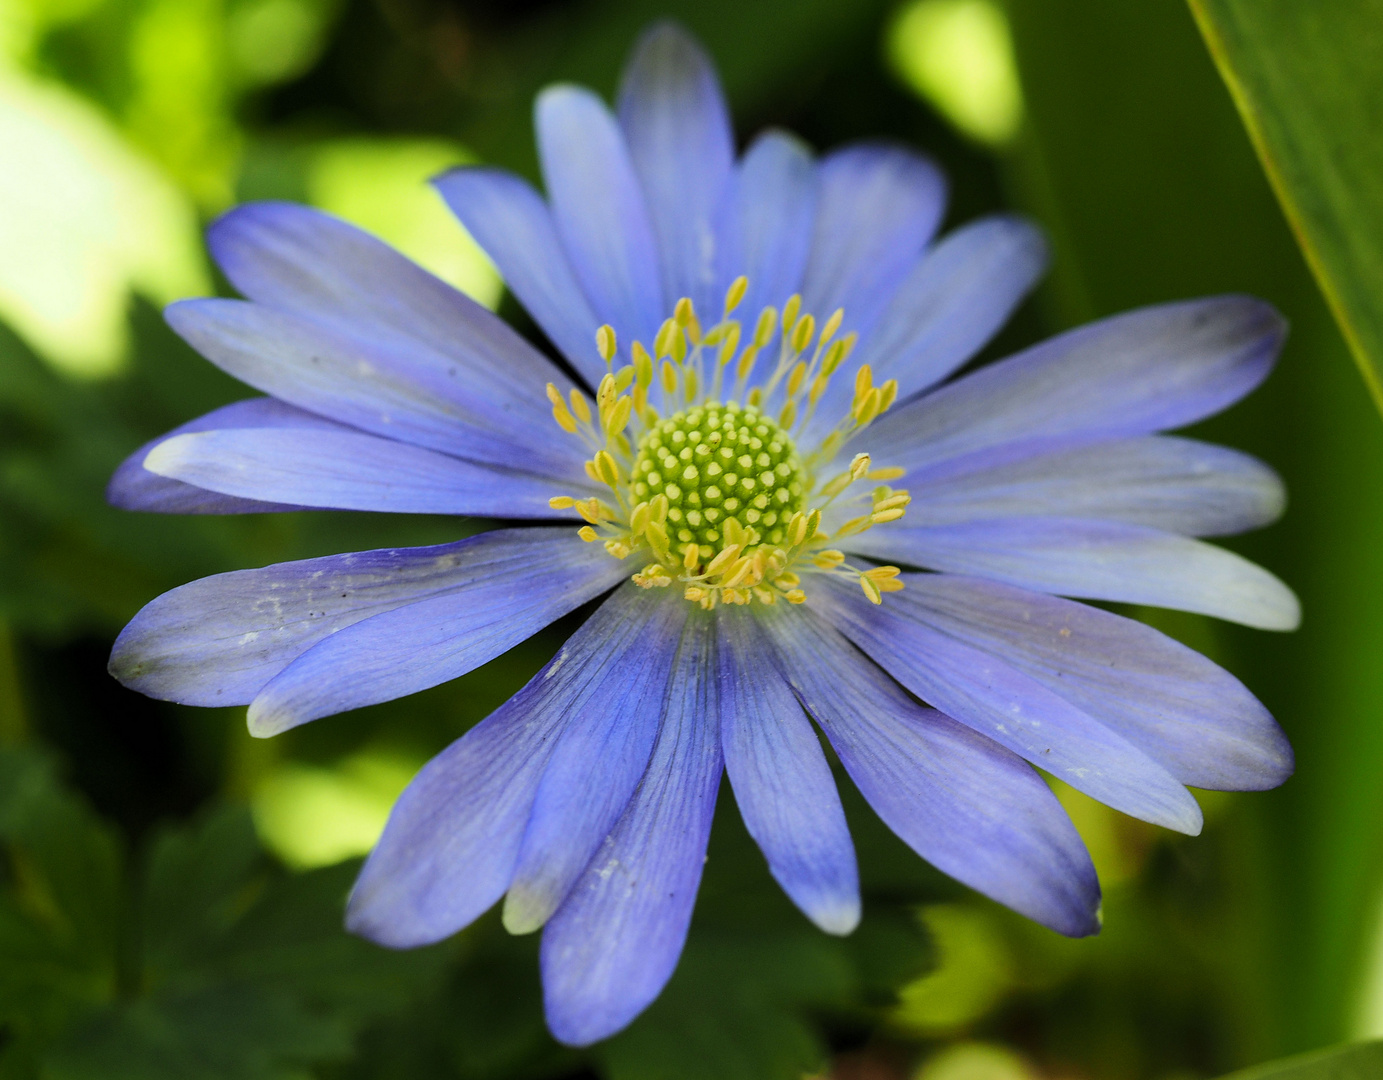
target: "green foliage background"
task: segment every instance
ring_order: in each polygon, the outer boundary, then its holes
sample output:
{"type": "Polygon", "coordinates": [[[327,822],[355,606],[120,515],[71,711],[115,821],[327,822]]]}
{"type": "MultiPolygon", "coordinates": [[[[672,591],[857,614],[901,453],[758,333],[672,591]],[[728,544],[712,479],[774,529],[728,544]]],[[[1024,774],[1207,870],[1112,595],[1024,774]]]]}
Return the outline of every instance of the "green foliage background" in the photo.
{"type": "MultiPolygon", "coordinates": [[[[317,155],[344,140],[409,138],[536,176],[528,109],[539,86],[571,78],[610,93],[629,43],[648,20],[671,13],[700,34],[720,65],[742,138],[771,123],[793,127],[822,149],[861,135],[897,137],[933,152],[953,179],[952,224],[1001,207],[1035,216],[1054,240],[1054,273],[990,356],[1075,323],[1141,304],[1219,291],[1256,292],[1285,311],[1293,331],[1277,375],[1247,403],[1203,426],[1205,436],[1255,451],[1284,474],[1293,500],[1285,522],[1234,545],[1283,576],[1302,595],[1307,619],[1299,634],[1277,637],[1163,612],[1138,612],[1238,673],[1278,716],[1298,749],[1298,776],[1269,795],[1206,797],[1206,835],[1176,838],[1070,797],[1106,883],[1106,929],[1098,939],[1068,943],[978,899],[923,866],[846,790],[867,899],[863,927],[843,942],[816,933],[777,892],[725,793],[690,945],[668,992],[625,1033],[583,1054],[558,1048],[542,1027],[534,940],[509,938],[492,917],[433,949],[391,954],[345,936],[338,919],[355,861],[302,869],[248,809],[283,775],[338,776],[361,759],[420,762],[477,721],[538,669],[573,619],[452,685],[253,744],[238,710],[188,710],[128,694],[104,675],[104,657],[119,626],[155,594],[202,574],[337,551],[456,538],[476,523],[329,514],[183,520],[114,512],[101,499],[111,469],[146,438],[246,393],[175,339],[157,317],[158,289],[138,288],[129,305],[123,365],[77,375],[16,324],[0,335],[0,1079],[521,1078],[668,1080],[834,1077],[1159,1078],[1206,1076],[1382,1030],[1375,940],[1383,887],[1383,558],[1383,428],[1190,10],[1163,0],[1011,0],[1005,5],[1027,114],[1016,138],[996,150],[961,135],[887,67],[885,42],[898,8],[885,0],[302,0],[0,0],[0,38],[14,70],[85,100],[203,221],[237,199],[313,198],[317,155]],[[276,55],[244,44],[295,41],[276,55]]],[[[1255,18],[1253,5],[1196,0],[1196,9],[1282,195],[1366,370],[1379,363],[1380,189],[1357,186],[1382,151],[1378,76],[1340,53],[1376,41],[1378,4],[1334,0],[1340,18],[1293,52],[1299,26],[1255,18]],[[1355,159],[1320,181],[1332,145],[1350,145],[1355,159]]],[[[1290,1075],[1377,1076],[1375,1048],[1290,1075]]],[[[531,332],[522,312],[505,297],[500,312],[531,332]]]]}

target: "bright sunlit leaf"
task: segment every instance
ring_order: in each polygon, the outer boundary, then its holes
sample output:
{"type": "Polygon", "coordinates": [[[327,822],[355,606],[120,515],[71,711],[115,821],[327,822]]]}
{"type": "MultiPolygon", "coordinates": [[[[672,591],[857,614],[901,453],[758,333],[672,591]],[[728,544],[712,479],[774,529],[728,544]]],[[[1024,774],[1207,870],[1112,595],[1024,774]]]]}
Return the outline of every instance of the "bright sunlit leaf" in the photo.
{"type": "Polygon", "coordinates": [[[1022,121],[1023,104],[1007,20],[1000,6],[990,0],[917,0],[901,9],[887,36],[888,55],[895,71],[915,90],[965,134],[986,144],[1003,145],[1016,134],[1022,121]]]}
{"type": "Polygon", "coordinates": [[[91,377],[116,371],[125,353],[127,308],[132,290],[160,303],[210,289],[200,251],[197,220],[192,206],[155,166],[141,157],[93,106],[65,89],[9,71],[0,71],[0,141],[7,161],[24,166],[0,168],[0,314],[39,353],[66,371],[91,377]]]}
{"type": "Polygon", "coordinates": [[[503,284],[493,264],[451,213],[427,181],[444,170],[474,160],[463,148],[438,140],[395,140],[358,138],[323,144],[313,155],[307,179],[309,201],[373,233],[486,307],[494,308],[500,297],[503,284]]]}
{"type": "Polygon", "coordinates": [[[1243,118],[1269,178],[1379,408],[1383,410],[1383,62],[1383,2],[1369,0],[1189,0],[1196,19],[1243,118]]]}
{"type": "Polygon", "coordinates": [[[901,988],[893,1020],[905,1027],[931,1035],[958,1030],[987,1014],[1011,987],[1014,978],[1012,953],[989,914],[982,909],[958,904],[943,904],[924,907],[921,916],[938,950],[938,965],[935,970],[901,988]]]}

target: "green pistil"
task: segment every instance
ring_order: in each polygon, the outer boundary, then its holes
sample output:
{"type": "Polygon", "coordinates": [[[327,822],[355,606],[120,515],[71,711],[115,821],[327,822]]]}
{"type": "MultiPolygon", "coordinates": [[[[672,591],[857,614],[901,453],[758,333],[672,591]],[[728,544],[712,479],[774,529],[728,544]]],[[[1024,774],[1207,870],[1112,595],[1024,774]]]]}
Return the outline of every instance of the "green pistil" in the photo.
{"type": "Polygon", "coordinates": [[[797,449],[777,424],[753,407],[709,402],[660,420],[640,439],[630,480],[634,502],[643,502],[663,493],[668,500],[667,533],[675,547],[696,542],[704,559],[720,550],[724,523],[730,517],[757,531],[765,543],[781,544],[787,522],[803,505],[805,490],[797,449]]]}

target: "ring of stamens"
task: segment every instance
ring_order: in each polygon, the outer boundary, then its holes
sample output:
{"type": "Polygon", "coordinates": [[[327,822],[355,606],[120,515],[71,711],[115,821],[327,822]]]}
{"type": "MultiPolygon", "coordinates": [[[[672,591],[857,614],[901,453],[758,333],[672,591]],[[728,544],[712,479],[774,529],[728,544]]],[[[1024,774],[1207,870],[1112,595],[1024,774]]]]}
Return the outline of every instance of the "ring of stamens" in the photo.
{"type": "Polygon", "coordinates": [[[752,371],[779,329],[779,310],[768,306],[758,317],[752,337],[742,344],[742,325],[730,316],[744,296],[748,281],[741,277],[728,289],[722,319],[704,334],[690,300],[683,298],[655,336],[652,352],[636,340],[629,349],[630,362],[615,370],[616,335],[608,325],[597,330],[596,346],[608,369],[598,388],[594,410],[577,389],[566,400],[554,385],[547,386],[555,421],[594,450],[585,467],[590,480],[608,489],[612,499],[556,497],[553,508],[575,508],[587,522],[579,534],[621,560],[637,553],[653,559],[631,577],[642,588],[682,585],[685,598],[709,609],[719,603],[799,603],[806,599],[798,569],[852,577],[874,604],[903,586],[897,566],[851,567],[833,541],[903,517],[911,497],[878,482],[867,494],[846,494],[855,485],[898,478],[902,469],[873,469],[869,454],[857,453],[843,471],[818,484],[816,474],[856,435],[892,405],[898,388],[893,380],[875,387],[868,364],[857,370],[850,410],[806,457],[796,447],[831,379],[853,349],[854,333],[837,338],[844,314],[838,309],[817,332],[814,316],[802,313],[800,296],[783,304],[776,362],[767,378],[750,387],[752,371]],[[828,533],[822,531],[823,511],[839,499],[869,507],[828,533]]]}

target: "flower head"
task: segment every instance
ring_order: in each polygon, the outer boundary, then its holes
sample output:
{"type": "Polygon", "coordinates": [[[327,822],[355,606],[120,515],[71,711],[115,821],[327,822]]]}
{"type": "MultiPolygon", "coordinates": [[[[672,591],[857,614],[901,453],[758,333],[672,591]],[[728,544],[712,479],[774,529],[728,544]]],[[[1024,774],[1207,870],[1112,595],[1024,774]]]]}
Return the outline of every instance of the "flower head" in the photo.
{"type": "Polygon", "coordinates": [[[1266,377],[1283,338],[1282,320],[1264,303],[1235,295],[1147,308],[1090,325],[957,377],[1039,277],[1046,257],[1039,233],[1020,219],[989,217],[936,240],[945,186],[930,162],[900,147],[862,143],[816,158],[791,135],[768,131],[738,157],[712,66],[683,31],[662,24],[642,38],[625,77],[616,118],[591,92],[563,85],[543,92],[535,113],[547,195],[496,169],[457,169],[435,183],[575,374],[574,379],[487,311],[353,227],[286,203],[241,206],[212,226],[211,251],[244,299],[175,303],[168,322],[211,361],[267,395],[218,410],[137,451],[112,479],[111,500],[132,509],[220,514],[314,507],[538,520],[437,547],[372,551],[216,575],[153,600],[118,638],[111,672],[152,696],[201,705],[245,704],[258,736],[459,677],[593,598],[609,595],[530,684],[424,768],[400,799],[350,898],[349,926],[388,946],[414,946],[452,935],[502,898],[509,930],[541,930],[548,1024],[560,1040],[583,1045],[619,1030],[656,997],[675,966],[687,932],[722,771],[777,881],[823,931],[847,934],[860,918],[856,858],[816,722],[842,766],[886,824],[940,870],[1069,936],[1097,930],[1100,892],[1088,854],[1034,765],[1127,814],[1192,834],[1202,819],[1188,788],[1263,789],[1291,772],[1291,749],[1265,709],[1227,672],[1149,627],[1067,597],[1173,607],[1276,630],[1296,625],[1296,598],[1265,570],[1196,538],[1245,531],[1276,518],[1284,502],[1278,478],[1244,454],[1163,433],[1228,407],[1266,377]]]}

